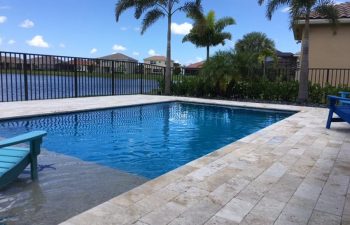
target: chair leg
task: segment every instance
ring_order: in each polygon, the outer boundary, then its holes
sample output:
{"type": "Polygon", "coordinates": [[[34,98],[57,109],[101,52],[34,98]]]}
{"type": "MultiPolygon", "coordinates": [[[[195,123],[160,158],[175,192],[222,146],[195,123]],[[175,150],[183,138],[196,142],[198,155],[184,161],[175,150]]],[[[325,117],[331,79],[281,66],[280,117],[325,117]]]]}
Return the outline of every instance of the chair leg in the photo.
{"type": "Polygon", "coordinates": [[[37,180],[38,176],[37,161],[37,157],[32,157],[31,162],[31,179],[33,180],[37,180]]]}
{"type": "Polygon", "coordinates": [[[330,129],[331,124],[333,116],[333,110],[331,109],[330,108],[329,113],[326,126],[327,129],[330,129]]]}

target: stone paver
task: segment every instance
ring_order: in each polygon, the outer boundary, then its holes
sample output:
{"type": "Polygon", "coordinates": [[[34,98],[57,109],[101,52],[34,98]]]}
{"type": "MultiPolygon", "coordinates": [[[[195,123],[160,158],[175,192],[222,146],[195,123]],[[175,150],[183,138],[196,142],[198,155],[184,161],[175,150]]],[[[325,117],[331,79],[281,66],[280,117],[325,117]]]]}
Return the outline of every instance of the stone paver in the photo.
{"type": "Polygon", "coordinates": [[[170,101],[185,101],[269,109],[292,110],[299,112],[283,120],[181,167],[72,218],[62,224],[67,225],[90,224],[130,224],[147,225],[170,224],[204,224],[208,225],[221,224],[313,224],[350,224],[350,218],[350,125],[345,123],[334,123],[330,130],[324,129],[328,110],[323,108],[317,108],[255,103],[176,97],[136,95],[77,99],[68,99],[28,102],[0,103],[0,118],[18,117],[27,115],[46,114],[61,112],[170,101]]]}

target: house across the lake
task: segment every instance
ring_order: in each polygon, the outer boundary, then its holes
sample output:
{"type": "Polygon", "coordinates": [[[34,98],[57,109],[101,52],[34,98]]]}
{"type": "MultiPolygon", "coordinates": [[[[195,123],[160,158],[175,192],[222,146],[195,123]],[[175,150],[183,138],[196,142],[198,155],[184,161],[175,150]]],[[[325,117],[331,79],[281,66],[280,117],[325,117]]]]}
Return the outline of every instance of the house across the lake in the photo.
{"type": "Polygon", "coordinates": [[[23,65],[23,60],[21,58],[12,56],[3,56],[5,57],[0,56],[0,69],[8,70],[9,69],[16,69],[21,70],[23,65]]]}
{"type": "MultiPolygon", "coordinates": [[[[144,61],[144,67],[145,73],[160,74],[164,73],[164,72],[166,65],[166,57],[164,56],[150,56],[152,57],[145,58],[144,61]]],[[[172,59],[171,64],[171,68],[175,67],[174,66],[174,62],[172,59]]]]}
{"type": "Polygon", "coordinates": [[[184,74],[187,75],[198,75],[199,71],[203,66],[205,62],[206,61],[199,61],[201,62],[194,63],[189,65],[184,68],[184,74]]]}
{"type": "Polygon", "coordinates": [[[297,66],[298,56],[293,53],[289,52],[284,52],[277,50],[275,52],[276,59],[277,57],[277,61],[275,64],[274,59],[275,58],[268,56],[270,57],[266,57],[265,62],[268,67],[273,66],[271,67],[284,68],[289,68],[287,69],[297,68],[297,66]]]}
{"type": "Polygon", "coordinates": [[[102,68],[103,72],[108,73],[116,72],[119,73],[138,73],[140,69],[139,70],[138,60],[135,59],[126,55],[119,53],[115,53],[115,54],[105,56],[98,58],[103,60],[99,61],[97,66],[101,68],[102,68]]]}
{"type": "Polygon", "coordinates": [[[60,66],[63,62],[62,60],[56,57],[52,56],[38,56],[40,57],[35,56],[27,60],[28,68],[32,69],[33,70],[58,70],[60,66]]]}

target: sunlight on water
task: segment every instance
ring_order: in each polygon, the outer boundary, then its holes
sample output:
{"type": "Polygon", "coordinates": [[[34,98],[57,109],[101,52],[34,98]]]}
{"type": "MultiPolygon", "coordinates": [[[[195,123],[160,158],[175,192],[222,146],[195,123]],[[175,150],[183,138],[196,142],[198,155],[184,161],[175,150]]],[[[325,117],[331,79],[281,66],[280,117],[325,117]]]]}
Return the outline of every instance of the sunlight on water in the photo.
{"type": "Polygon", "coordinates": [[[95,111],[48,116],[0,122],[0,136],[8,137],[32,130],[45,130],[49,133],[42,145],[49,150],[68,155],[74,156],[86,161],[91,161],[114,168],[149,178],[154,178],[239,139],[291,115],[291,113],[270,111],[263,111],[175,102],[95,111]]]}

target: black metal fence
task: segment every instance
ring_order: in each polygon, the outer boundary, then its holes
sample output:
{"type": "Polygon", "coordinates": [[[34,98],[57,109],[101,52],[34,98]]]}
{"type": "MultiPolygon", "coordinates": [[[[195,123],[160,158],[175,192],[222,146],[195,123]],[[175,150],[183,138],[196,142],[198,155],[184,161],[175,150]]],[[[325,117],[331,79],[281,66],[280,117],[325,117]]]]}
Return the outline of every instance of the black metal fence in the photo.
{"type": "MultiPolygon", "coordinates": [[[[272,81],[299,81],[300,77],[300,69],[293,67],[269,67],[265,68],[261,66],[261,67],[244,68],[240,68],[235,72],[241,75],[243,79],[246,78],[258,78],[263,76],[272,81]]],[[[350,68],[341,68],[343,69],[335,68],[310,68],[308,76],[309,80],[312,84],[318,84],[322,87],[325,87],[327,85],[335,87],[343,87],[350,88],[350,68]]],[[[200,69],[191,69],[192,74],[186,74],[184,75],[191,76],[200,74],[200,69]]],[[[177,77],[177,82],[186,76],[177,77]]]]}
{"type": "MultiPolygon", "coordinates": [[[[119,61],[103,59],[97,59],[61,56],[7,52],[0,52],[0,102],[32,100],[66,98],[96,96],[119,95],[138,94],[162,94],[164,87],[165,68],[159,66],[127,61],[119,61]]],[[[309,81],[314,84],[318,84],[323,87],[327,85],[339,87],[350,87],[350,69],[331,69],[311,68],[309,71],[309,81]]],[[[300,71],[296,68],[266,68],[260,67],[258,68],[241,68],[240,73],[245,76],[254,76],[259,77],[264,76],[271,80],[300,80],[300,71]]],[[[172,82],[176,83],[189,76],[198,76],[199,70],[187,75],[184,67],[179,74],[173,73],[172,82]]]]}
{"type": "Polygon", "coordinates": [[[159,94],[163,92],[165,68],[159,66],[133,62],[73,57],[7,52],[0,52],[0,102],[16,101],[78,97],[117,95],[140,94],[159,94]]]}

